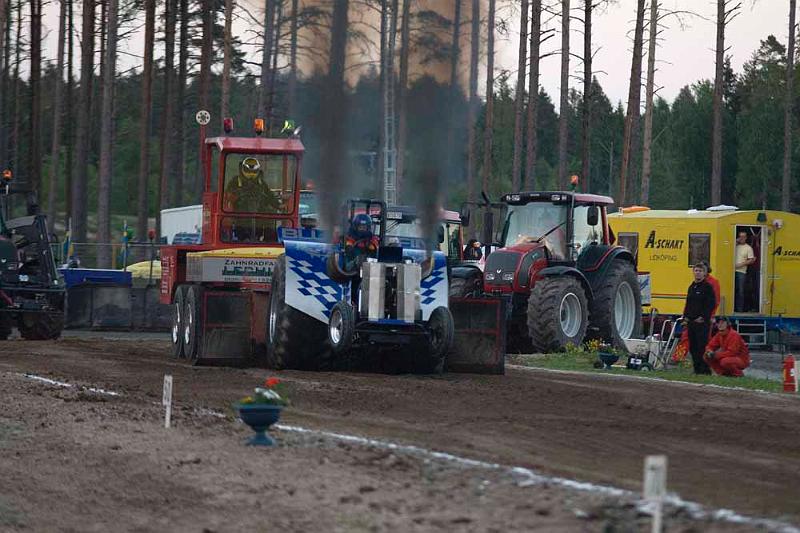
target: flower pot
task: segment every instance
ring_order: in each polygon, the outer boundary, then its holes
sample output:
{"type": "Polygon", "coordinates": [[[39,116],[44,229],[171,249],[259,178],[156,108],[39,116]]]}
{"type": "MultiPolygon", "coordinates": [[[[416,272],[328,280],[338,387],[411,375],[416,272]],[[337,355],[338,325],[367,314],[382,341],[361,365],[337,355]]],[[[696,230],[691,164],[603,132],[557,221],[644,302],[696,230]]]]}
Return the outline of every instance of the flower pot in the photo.
{"type": "Polygon", "coordinates": [[[620,359],[619,355],[613,353],[605,352],[598,352],[598,356],[601,361],[605,364],[605,369],[611,369],[612,365],[616,363],[620,359]]]}
{"type": "Polygon", "coordinates": [[[256,446],[273,446],[275,443],[273,439],[266,434],[266,430],[280,419],[280,416],[283,406],[270,404],[241,404],[236,404],[240,419],[254,430],[256,435],[248,441],[247,445],[256,446]]]}

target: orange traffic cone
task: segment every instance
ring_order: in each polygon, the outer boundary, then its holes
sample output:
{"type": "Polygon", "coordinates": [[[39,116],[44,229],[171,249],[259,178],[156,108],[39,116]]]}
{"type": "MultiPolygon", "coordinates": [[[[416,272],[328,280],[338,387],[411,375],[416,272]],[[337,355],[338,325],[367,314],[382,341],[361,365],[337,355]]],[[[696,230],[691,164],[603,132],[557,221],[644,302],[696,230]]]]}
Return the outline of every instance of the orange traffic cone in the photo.
{"type": "Polygon", "coordinates": [[[797,393],[798,391],[798,379],[794,355],[789,355],[784,358],[783,365],[783,391],[797,393]]]}

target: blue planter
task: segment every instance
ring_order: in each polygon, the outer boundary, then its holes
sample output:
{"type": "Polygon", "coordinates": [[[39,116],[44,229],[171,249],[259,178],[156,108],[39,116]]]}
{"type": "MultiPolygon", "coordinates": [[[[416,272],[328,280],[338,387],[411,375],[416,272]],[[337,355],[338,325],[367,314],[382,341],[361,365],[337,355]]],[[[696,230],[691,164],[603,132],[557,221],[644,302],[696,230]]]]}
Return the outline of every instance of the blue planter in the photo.
{"type": "Polygon", "coordinates": [[[606,369],[611,369],[612,365],[616,363],[619,360],[620,356],[612,353],[602,352],[598,352],[598,356],[600,360],[604,363],[606,369]]]}
{"type": "Polygon", "coordinates": [[[256,435],[248,441],[247,445],[256,446],[273,446],[275,443],[273,439],[266,434],[266,430],[279,420],[283,406],[264,404],[236,404],[240,419],[255,431],[256,435]]]}

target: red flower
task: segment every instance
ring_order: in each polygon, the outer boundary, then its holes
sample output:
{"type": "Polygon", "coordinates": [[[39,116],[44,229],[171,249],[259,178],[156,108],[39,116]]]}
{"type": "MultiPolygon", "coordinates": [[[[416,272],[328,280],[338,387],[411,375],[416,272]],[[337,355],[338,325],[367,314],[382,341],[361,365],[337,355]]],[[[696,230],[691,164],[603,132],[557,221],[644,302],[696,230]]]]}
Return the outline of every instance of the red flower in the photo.
{"type": "Polygon", "coordinates": [[[275,386],[280,383],[279,379],[274,377],[270,377],[265,381],[265,385],[267,388],[271,388],[275,386]]]}

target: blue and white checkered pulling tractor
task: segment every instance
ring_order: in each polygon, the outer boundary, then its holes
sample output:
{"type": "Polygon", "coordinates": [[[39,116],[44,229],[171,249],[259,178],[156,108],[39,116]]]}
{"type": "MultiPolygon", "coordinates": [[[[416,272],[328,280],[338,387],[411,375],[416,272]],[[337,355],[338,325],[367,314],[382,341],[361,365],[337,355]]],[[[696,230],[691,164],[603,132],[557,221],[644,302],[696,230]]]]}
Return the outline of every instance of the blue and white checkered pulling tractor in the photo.
{"type": "MultiPolygon", "coordinates": [[[[385,203],[377,200],[355,199],[347,202],[342,224],[333,244],[325,240],[321,232],[313,230],[286,229],[281,232],[286,254],[285,290],[274,289],[269,321],[269,337],[279,339],[280,312],[284,306],[326,325],[328,341],[335,357],[372,345],[390,346],[404,348],[416,372],[439,373],[443,371],[446,354],[452,346],[454,333],[453,319],[448,306],[448,285],[446,256],[438,250],[431,251],[423,238],[403,236],[402,225],[408,214],[388,211],[385,203]],[[280,292],[284,292],[284,302],[277,302],[280,292]],[[387,232],[387,220],[392,226],[387,232]]],[[[302,328],[291,328],[290,335],[304,336],[302,328]]]]}

